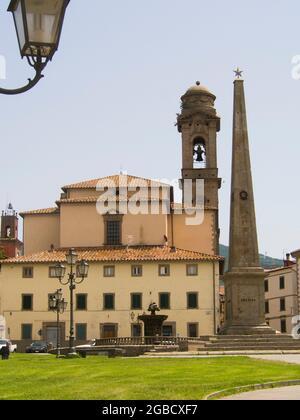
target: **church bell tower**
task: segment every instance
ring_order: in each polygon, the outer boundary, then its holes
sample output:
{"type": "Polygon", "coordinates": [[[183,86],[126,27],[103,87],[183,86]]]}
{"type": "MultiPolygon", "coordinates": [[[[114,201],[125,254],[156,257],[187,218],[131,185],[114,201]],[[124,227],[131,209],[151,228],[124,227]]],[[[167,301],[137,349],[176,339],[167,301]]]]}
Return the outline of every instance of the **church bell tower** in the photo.
{"type": "Polygon", "coordinates": [[[218,176],[217,157],[217,134],[220,130],[220,118],[217,114],[214,104],[217,97],[205,87],[196,81],[196,85],[191,87],[182,97],[181,114],[178,115],[177,123],[178,129],[182,136],[182,176],[181,183],[184,191],[184,180],[193,180],[193,204],[196,204],[196,180],[204,180],[204,201],[205,211],[210,210],[214,212],[215,216],[215,253],[218,254],[219,250],[219,223],[218,211],[219,207],[218,192],[221,186],[221,180],[218,176]]]}
{"type": "Polygon", "coordinates": [[[18,215],[17,213],[10,202],[5,211],[2,211],[1,222],[0,247],[4,250],[4,254],[6,257],[13,258],[21,254],[22,252],[22,244],[18,238],[18,215]]]}

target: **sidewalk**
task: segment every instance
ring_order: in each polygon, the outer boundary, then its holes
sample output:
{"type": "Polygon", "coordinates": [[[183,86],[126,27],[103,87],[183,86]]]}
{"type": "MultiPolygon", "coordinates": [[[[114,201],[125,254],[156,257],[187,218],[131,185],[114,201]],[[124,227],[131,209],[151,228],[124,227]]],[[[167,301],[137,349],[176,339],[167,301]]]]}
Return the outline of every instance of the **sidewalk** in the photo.
{"type": "Polygon", "coordinates": [[[298,355],[294,354],[296,355],[289,354],[291,355],[258,355],[248,356],[255,359],[257,359],[271,361],[275,361],[288,363],[295,364],[300,364],[300,354],[298,355]]]}
{"type": "Polygon", "coordinates": [[[229,401],[240,401],[238,400],[246,401],[253,400],[255,401],[264,400],[281,401],[279,400],[290,401],[300,401],[300,386],[293,386],[291,387],[279,388],[267,390],[263,390],[245,393],[221,399],[224,401],[226,400],[229,401]]]}

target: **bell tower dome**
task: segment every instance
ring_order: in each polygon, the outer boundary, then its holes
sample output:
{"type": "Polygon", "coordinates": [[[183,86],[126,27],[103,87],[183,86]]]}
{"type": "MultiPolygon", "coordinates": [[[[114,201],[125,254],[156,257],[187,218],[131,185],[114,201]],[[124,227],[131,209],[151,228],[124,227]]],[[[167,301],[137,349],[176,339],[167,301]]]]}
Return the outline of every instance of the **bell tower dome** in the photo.
{"type": "MultiPolygon", "coordinates": [[[[219,204],[218,195],[218,191],[221,187],[221,180],[218,176],[217,155],[217,134],[220,130],[220,119],[215,108],[215,104],[216,96],[212,93],[204,86],[200,82],[196,82],[182,97],[181,113],[178,116],[177,122],[178,130],[182,136],[182,177],[181,181],[188,180],[193,180],[193,202],[196,202],[195,191],[196,193],[196,180],[201,178],[204,182],[204,200],[205,210],[211,210],[215,212],[216,246],[216,252],[218,252],[219,231],[218,212],[219,204]]],[[[184,191],[184,182],[182,182],[183,188],[184,191]]]]}

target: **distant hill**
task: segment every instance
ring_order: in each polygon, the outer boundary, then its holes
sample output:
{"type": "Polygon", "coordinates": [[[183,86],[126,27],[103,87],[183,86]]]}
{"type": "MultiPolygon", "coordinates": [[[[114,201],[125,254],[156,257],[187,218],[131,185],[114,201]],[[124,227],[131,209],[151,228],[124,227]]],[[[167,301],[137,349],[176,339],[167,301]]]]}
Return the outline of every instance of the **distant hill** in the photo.
{"type": "MultiPolygon", "coordinates": [[[[283,266],[283,260],[276,259],[268,256],[260,255],[260,258],[261,266],[266,269],[278,268],[283,266]]],[[[225,257],[226,261],[225,267],[225,271],[227,270],[228,264],[229,251],[229,247],[224,245],[220,245],[220,255],[224,257],[225,257]]]]}

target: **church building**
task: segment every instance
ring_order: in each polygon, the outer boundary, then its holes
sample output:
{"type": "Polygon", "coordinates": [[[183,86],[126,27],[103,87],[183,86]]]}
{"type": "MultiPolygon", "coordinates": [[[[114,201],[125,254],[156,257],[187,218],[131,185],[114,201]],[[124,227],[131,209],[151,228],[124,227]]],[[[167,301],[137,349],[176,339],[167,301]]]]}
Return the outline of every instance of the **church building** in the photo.
{"type": "MultiPolygon", "coordinates": [[[[68,271],[66,255],[69,249],[74,249],[78,256],[78,261],[85,260],[89,265],[89,275],[75,290],[75,335],[77,343],[99,338],[142,336],[144,332],[138,317],[147,312],[149,305],[155,301],[168,318],[163,327],[163,336],[196,337],[215,334],[220,326],[219,289],[219,278],[223,268],[223,258],[219,256],[218,190],[221,186],[217,163],[217,134],[220,129],[220,121],[214,105],[216,97],[198,82],[182,96],[182,109],[178,117],[177,126],[182,139],[182,164],[180,181],[183,198],[182,203],[174,203],[173,186],[131,175],[113,175],[63,186],[60,196],[52,208],[23,212],[24,252],[22,256],[8,254],[6,260],[1,261],[0,280],[0,315],[5,316],[8,338],[19,344],[20,350],[33,340],[56,342],[55,314],[49,310],[49,296],[61,287],[65,300],[69,302],[68,286],[61,286],[55,274],[55,265],[62,262],[68,271]]],[[[68,309],[60,318],[60,338],[62,343],[68,339],[70,313],[68,309]]]]}

